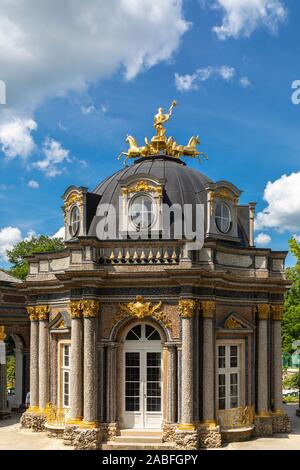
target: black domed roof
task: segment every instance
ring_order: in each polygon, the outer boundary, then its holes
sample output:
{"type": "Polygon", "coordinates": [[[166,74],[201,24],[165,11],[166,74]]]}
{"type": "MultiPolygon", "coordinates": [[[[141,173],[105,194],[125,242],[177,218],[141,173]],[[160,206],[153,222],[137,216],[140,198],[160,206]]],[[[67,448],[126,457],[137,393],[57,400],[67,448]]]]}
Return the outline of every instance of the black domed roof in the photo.
{"type": "MultiPolygon", "coordinates": [[[[152,177],[164,180],[164,189],[163,202],[169,205],[177,204],[181,205],[202,203],[206,203],[206,194],[205,185],[212,181],[206,176],[197,170],[190,168],[182,161],[174,158],[161,156],[157,157],[145,157],[138,160],[132,165],[124,168],[113,174],[98,185],[92,192],[101,197],[100,204],[111,204],[117,207],[121,193],[121,184],[130,177],[136,176],[140,174],[144,177],[152,177]]],[[[95,216],[89,229],[89,236],[95,236],[96,230],[97,217],[95,216]]]]}

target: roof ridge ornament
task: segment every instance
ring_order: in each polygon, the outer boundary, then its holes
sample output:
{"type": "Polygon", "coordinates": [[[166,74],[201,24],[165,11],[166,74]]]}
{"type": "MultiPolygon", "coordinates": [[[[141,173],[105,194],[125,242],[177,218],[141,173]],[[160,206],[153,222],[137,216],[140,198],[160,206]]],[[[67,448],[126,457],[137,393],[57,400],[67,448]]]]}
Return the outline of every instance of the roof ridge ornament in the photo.
{"type": "Polygon", "coordinates": [[[194,136],[190,138],[188,143],[186,146],[177,144],[172,136],[167,138],[164,124],[169,121],[172,116],[174,107],[177,106],[177,102],[173,100],[168,113],[163,113],[163,108],[159,108],[157,113],[154,117],[154,127],[156,130],[156,135],[152,137],[151,141],[149,143],[147,136],[145,139],[145,146],[139,146],[136,139],[131,135],[127,135],[125,142],[129,144],[129,148],[127,152],[121,152],[118,158],[119,161],[122,156],[125,156],[124,165],[128,159],[133,159],[152,156],[157,156],[164,155],[179,159],[183,156],[193,158],[197,158],[201,164],[200,156],[208,159],[207,155],[203,152],[198,151],[197,147],[200,143],[199,136],[194,136]]]}

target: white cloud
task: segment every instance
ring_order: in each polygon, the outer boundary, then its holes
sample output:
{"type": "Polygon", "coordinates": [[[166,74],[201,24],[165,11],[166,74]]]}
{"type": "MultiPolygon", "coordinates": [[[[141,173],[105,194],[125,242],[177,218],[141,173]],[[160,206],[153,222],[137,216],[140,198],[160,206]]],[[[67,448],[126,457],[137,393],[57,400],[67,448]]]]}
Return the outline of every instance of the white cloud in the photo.
{"type": "Polygon", "coordinates": [[[241,36],[249,37],[257,28],[263,26],[270,30],[273,33],[277,31],[279,24],[284,22],[287,15],[287,11],[282,1],[280,0],[217,0],[211,5],[215,8],[221,9],[223,14],[222,25],[213,27],[213,30],[221,40],[231,37],[237,38],[241,36]]]}
{"type": "Polygon", "coordinates": [[[251,86],[251,82],[247,76],[243,76],[242,78],[241,76],[240,82],[239,80],[241,86],[244,88],[247,88],[251,86]]]}
{"type": "Polygon", "coordinates": [[[182,36],[189,29],[189,23],[185,20],[181,0],[165,0],[159,3],[152,0],[90,0],[86,2],[79,0],[53,0],[49,2],[31,0],[1,1],[0,36],[0,49],[1,79],[7,83],[7,105],[12,109],[25,111],[31,115],[37,107],[47,98],[53,96],[62,96],[71,90],[81,91],[90,83],[110,76],[121,69],[126,79],[130,80],[142,71],[170,58],[179,47],[182,36]]]}
{"type": "Polygon", "coordinates": [[[65,237],[65,227],[61,227],[51,238],[62,238],[64,241],[65,237]]]}
{"type": "Polygon", "coordinates": [[[257,214],[255,226],[257,230],[262,230],[266,228],[273,228],[277,230],[281,233],[285,231],[297,232],[300,228],[300,199],[299,195],[300,181],[300,171],[289,175],[284,175],[275,181],[268,183],[264,191],[264,199],[268,205],[263,211],[257,214]]]}
{"type": "Polygon", "coordinates": [[[189,91],[198,89],[198,85],[197,82],[204,82],[212,78],[220,78],[228,82],[233,79],[236,70],[232,67],[223,65],[221,66],[209,66],[204,68],[200,68],[196,70],[196,72],[190,75],[189,74],[181,75],[175,72],[175,85],[178,91],[189,91]]]}
{"type": "Polygon", "coordinates": [[[61,144],[53,139],[46,138],[43,148],[43,153],[45,158],[34,163],[33,162],[33,166],[37,168],[41,171],[45,173],[47,177],[54,177],[62,173],[62,169],[58,166],[64,162],[70,162],[71,160],[69,155],[69,151],[63,148],[61,144]]]}
{"type": "Polygon", "coordinates": [[[293,237],[299,244],[300,242],[300,235],[296,234],[294,234],[293,237]]]}
{"type": "Polygon", "coordinates": [[[87,107],[85,106],[81,106],[81,113],[85,115],[91,114],[92,113],[96,111],[96,108],[92,105],[87,107]]]}
{"type": "Polygon", "coordinates": [[[15,227],[8,226],[1,229],[0,230],[0,260],[7,262],[7,250],[11,250],[14,246],[16,244],[22,240],[22,235],[20,229],[15,227]]]}
{"type": "Polygon", "coordinates": [[[256,236],[255,241],[256,244],[262,246],[266,246],[270,244],[272,239],[271,240],[271,236],[265,233],[261,233],[256,236]]]}
{"type": "Polygon", "coordinates": [[[39,188],[39,184],[38,182],[34,180],[30,180],[29,182],[28,180],[27,186],[33,189],[37,189],[39,188]]]}
{"type": "Polygon", "coordinates": [[[35,145],[31,132],[37,129],[37,125],[35,121],[31,119],[21,118],[17,118],[6,122],[0,123],[0,141],[1,149],[5,156],[9,159],[13,159],[17,156],[24,158],[26,158],[34,151],[35,145]]]}

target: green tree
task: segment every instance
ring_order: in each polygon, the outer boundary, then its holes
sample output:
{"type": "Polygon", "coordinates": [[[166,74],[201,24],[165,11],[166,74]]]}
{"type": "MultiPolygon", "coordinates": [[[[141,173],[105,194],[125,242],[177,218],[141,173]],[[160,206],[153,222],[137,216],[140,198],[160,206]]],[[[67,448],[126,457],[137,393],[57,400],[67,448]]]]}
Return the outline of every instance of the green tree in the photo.
{"type": "Polygon", "coordinates": [[[15,365],[16,361],[15,360],[15,356],[11,355],[12,356],[7,356],[6,372],[7,380],[7,388],[14,388],[15,386],[15,365]]]}
{"type": "Polygon", "coordinates": [[[9,270],[9,273],[14,276],[21,279],[25,279],[28,273],[28,262],[26,258],[34,253],[43,252],[53,252],[62,250],[64,247],[63,241],[59,238],[52,238],[42,235],[37,237],[33,237],[29,240],[24,240],[15,245],[13,249],[7,251],[7,255],[8,259],[12,266],[9,270]]]}
{"type": "Polygon", "coordinates": [[[286,270],[287,278],[293,282],[292,286],[286,296],[285,303],[285,310],[282,327],[283,337],[283,351],[290,353],[294,351],[292,346],[293,340],[300,340],[300,245],[294,238],[289,241],[290,251],[296,258],[296,265],[286,270]]]}

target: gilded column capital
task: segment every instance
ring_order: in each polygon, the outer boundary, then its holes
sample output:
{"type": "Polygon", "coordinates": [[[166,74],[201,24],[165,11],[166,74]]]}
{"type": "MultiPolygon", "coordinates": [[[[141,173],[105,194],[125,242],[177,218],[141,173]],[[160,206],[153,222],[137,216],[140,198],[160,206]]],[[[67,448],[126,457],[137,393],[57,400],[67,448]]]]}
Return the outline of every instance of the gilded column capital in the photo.
{"type": "Polygon", "coordinates": [[[26,308],[29,318],[30,321],[38,321],[38,314],[35,306],[27,306],[26,308]]]}
{"type": "Polygon", "coordinates": [[[272,305],[271,308],[271,313],[273,321],[282,321],[284,312],[284,306],[282,305],[272,305]]]}
{"type": "Polygon", "coordinates": [[[84,318],[96,318],[99,312],[100,302],[96,300],[85,300],[81,302],[81,306],[84,318]]]}
{"type": "Polygon", "coordinates": [[[38,320],[42,321],[46,321],[49,319],[49,315],[50,309],[49,305],[41,305],[35,307],[36,309],[36,314],[38,318],[38,320]]]}
{"type": "Polygon", "coordinates": [[[268,320],[270,313],[270,305],[268,304],[257,304],[256,307],[257,312],[259,320],[268,320]]]}
{"type": "Polygon", "coordinates": [[[212,318],[215,316],[216,310],[216,302],[214,301],[202,301],[201,304],[202,310],[202,314],[203,318],[212,318]]]}
{"type": "Polygon", "coordinates": [[[5,330],[5,326],[0,326],[0,341],[4,341],[5,340],[7,335],[6,336],[5,330]]]}
{"type": "Polygon", "coordinates": [[[180,316],[183,318],[191,318],[197,314],[199,310],[200,305],[198,300],[190,299],[180,299],[179,302],[179,308],[180,316]]]}
{"type": "Polygon", "coordinates": [[[82,318],[82,314],[81,301],[71,301],[69,305],[70,313],[71,318],[74,319],[78,318],[82,318]]]}

